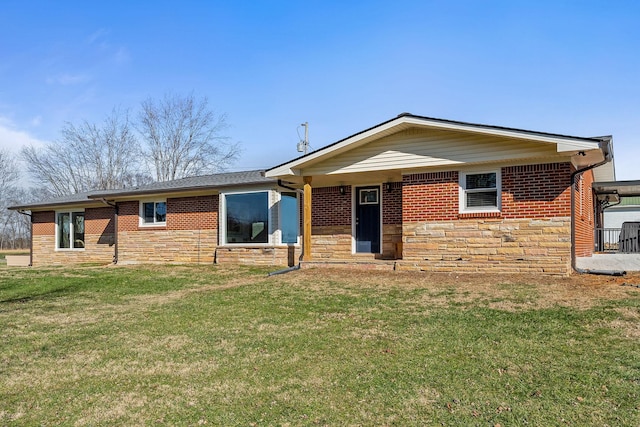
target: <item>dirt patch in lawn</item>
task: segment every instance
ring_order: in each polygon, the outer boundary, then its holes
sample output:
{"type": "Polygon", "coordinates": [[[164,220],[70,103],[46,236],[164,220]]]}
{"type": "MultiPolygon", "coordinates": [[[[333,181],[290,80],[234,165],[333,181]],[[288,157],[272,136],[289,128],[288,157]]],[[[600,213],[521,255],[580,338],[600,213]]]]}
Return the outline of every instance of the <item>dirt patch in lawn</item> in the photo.
{"type": "Polygon", "coordinates": [[[445,306],[455,303],[461,304],[482,303],[492,308],[510,310],[532,308],[536,309],[560,305],[583,309],[587,309],[606,300],[617,300],[640,294],[640,273],[634,273],[621,277],[597,275],[574,275],[566,277],[514,274],[467,274],[443,273],[379,272],[325,268],[321,269],[309,268],[279,277],[286,282],[319,288],[340,284],[336,288],[344,292],[345,288],[357,291],[357,288],[385,288],[391,291],[395,289],[412,290],[427,290],[419,297],[434,306],[445,306]]]}

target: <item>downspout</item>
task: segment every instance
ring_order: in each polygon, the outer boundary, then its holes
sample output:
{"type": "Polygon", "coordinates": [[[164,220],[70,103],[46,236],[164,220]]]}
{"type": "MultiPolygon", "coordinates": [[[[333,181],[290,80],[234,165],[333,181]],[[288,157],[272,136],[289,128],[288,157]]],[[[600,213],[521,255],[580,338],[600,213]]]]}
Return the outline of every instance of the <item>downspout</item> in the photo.
{"type": "Polygon", "coordinates": [[[31,217],[30,218],[30,252],[29,256],[30,256],[29,266],[33,266],[33,216],[31,213],[27,213],[23,210],[16,211],[20,214],[31,217]]]}
{"type": "Polygon", "coordinates": [[[575,229],[576,225],[575,212],[575,179],[577,175],[589,170],[596,168],[610,162],[612,158],[610,146],[611,139],[610,137],[600,141],[600,148],[604,151],[605,157],[603,161],[594,164],[575,171],[571,175],[571,255],[571,266],[573,270],[580,274],[599,274],[617,276],[624,275],[626,272],[603,270],[591,270],[578,268],[576,265],[576,242],[575,229]]]}
{"type": "Polygon", "coordinates": [[[114,249],[113,264],[118,264],[118,217],[119,209],[117,203],[112,203],[108,201],[104,198],[101,198],[100,201],[105,204],[114,208],[114,249]]]}

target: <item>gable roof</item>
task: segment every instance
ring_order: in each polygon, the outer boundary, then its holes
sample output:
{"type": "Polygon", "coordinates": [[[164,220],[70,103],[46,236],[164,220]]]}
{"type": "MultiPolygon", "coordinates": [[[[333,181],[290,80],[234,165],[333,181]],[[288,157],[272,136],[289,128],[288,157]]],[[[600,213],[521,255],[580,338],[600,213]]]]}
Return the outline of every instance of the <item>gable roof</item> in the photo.
{"type": "Polygon", "coordinates": [[[610,141],[610,137],[580,137],[481,124],[477,124],[419,116],[408,113],[402,113],[396,117],[345,138],[313,152],[276,166],[266,171],[266,177],[280,177],[300,175],[300,170],[359,147],[371,142],[410,128],[425,128],[486,135],[540,143],[555,144],[558,153],[567,152],[586,152],[599,150],[604,140],[610,141]]]}
{"type": "Polygon", "coordinates": [[[111,190],[98,190],[57,197],[33,203],[8,207],[12,210],[27,210],[68,205],[94,204],[103,199],[111,199],[130,196],[141,196],[184,191],[214,189],[239,186],[245,186],[275,183],[274,179],[264,177],[264,170],[254,170],[250,171],[233,172],[198,176],[162,182],[157,182],[147,185],[127,189],[111,190]]]}

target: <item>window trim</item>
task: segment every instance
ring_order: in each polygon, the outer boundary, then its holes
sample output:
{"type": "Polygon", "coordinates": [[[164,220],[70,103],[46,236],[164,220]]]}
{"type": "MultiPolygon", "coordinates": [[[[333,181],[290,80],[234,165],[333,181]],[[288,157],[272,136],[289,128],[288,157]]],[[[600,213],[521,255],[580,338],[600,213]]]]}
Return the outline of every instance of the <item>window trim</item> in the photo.
{"type": "Polygon", "coordinates": [[[143,228],[156,227],[166,227],[167,221],[166,223],[166,218],[167,212],[165,212],[165,222],[155,222],[156,210],[156,204],[161,203],[165,203],[165,209],[167,206],[167,199],[165,198],[163,199],[141,199],[139,202],[139,227],[143,228]],[[154,223],[149,222],[149,223],[145,222],[144,217],[144,203],[154,203],[154,223]]]}
{"type": "Polygon", "coordinates": [[[463,214],[474,213],[501,212],[501,168],[496,169],[487,169],[477,170],[459,171],[459,213],[463,214]],[[468,208],[466,204],[467,197],[466,197],[469,192],[473,193],[488,192],[489,188],[483,189],[478,189],[466,190],[466,177],[469,175],[488,174],[491,173],[496,173],[496,206],[486,207],[474,207],[468,208]]]}
{"type": "Polygon", "coordinates": [[[58,210],[54,211],[55,217],[55,237],[54,235],[55,243],[55,251],[84,251],[86,247],[86,213],[85,209],[76,209],[72,210],[58,210]],[[59,214],[69,214],[70,219],[70,248],[59,248],[59,239],[60,235],[59,228],[59,214]],[[74,213],[82,213],[84,217],[85,230],[84,235],[83,247],[79,248],[74,247],[74,241],[71,237],[74,233],[73,216],[74,213]]]}

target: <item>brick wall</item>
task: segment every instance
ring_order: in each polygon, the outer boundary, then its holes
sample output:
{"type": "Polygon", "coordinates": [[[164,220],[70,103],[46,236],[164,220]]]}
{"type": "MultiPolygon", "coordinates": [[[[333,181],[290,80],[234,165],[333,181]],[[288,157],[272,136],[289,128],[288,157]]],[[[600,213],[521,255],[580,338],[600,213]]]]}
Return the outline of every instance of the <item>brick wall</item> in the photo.
{"type": "Polygon", "coordinates": [[[501,216],[505,218],[541,218],[570,216],[570,208],[571,192],[570,185],[571,163],[554,163],[550,164],[527,165],[502,168],[502,209],[501,216]]]}
{"type": "Polygon", "coordinates": [[[321,187],[312,189],[312,224],[314,227],[351,225],[352,217],[352,186],[346,186],[345,194],[341,195],[339,191],[339,187],[321,187]]]}
{"type": "Polygon", "coordinates": [[[198,229],[217,230],[218,226],[218,196],[203,196],[199,197],[177,198],[167,199],[167,230],[183,230],[198,229]]]}
{"type": "Polygon", "coordinates": [[[459,204],[458,173],[454,171],[405,175],[403,179],[403,267],[408,268],[448,271],[542,272],[556,274],[568,274],[570,270],[571,240],[570,219],[570,206],[571,194],[570,183],[571,163],[551,163],[546,164],[505,167],[501,170],[502,187],[501,200],[501,212],[459,214],[459,204]]]}
{"type": "Polygon", "coordinates": [[[166,262],[185,263],[213,263],[218,242],[218,195],[213,195],[205,196],[174,198],[167,199],[167,213],[166,226],[139,227],[139,201],[122,202],[117,204],[119,208],[118,227],[119,231],[118,240],[119,263],[162,263],[166,262]]]}
{"type": "Polygon", "coordinates": [[[34,212],[32,217],[33,227],[32,245],[33,249],[33,266],[52,265],[67,265],[83,263],[111,263],[114,255],[114,209],[110,207],[85,208],[85,250],[55,250],[56,245],[55,238],[55,211],[34,212]]]}
{"type": "Polygon", "coordinates": [[[595,229],[594,208],[594,204],[592,186],[594,179],[593,172],[590,170],[576,176],[574,198],[575,196],[575,255],[578,257],[592,256],[594,249],[594,233],[595,229]]]}
{"type": "Polygon", "coordinates": [[[459,203],[458,176],[457,170],[447,172],[437,172],[403,175],[402,201],[403,205],[402,214],[403,223],[409,223],[422,221],[451,220],[458,218],[459,203]]]}

